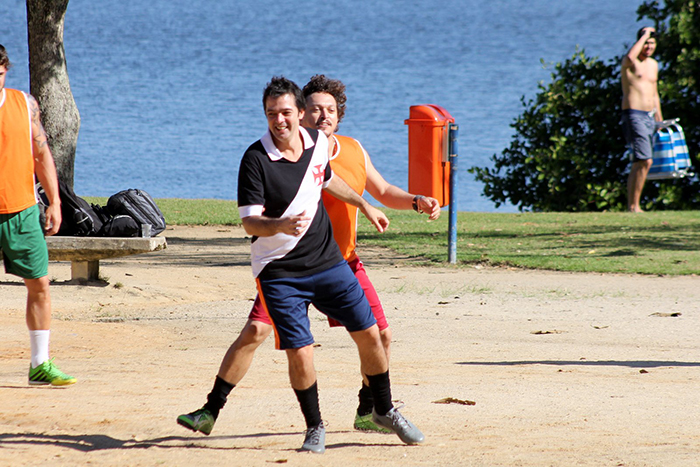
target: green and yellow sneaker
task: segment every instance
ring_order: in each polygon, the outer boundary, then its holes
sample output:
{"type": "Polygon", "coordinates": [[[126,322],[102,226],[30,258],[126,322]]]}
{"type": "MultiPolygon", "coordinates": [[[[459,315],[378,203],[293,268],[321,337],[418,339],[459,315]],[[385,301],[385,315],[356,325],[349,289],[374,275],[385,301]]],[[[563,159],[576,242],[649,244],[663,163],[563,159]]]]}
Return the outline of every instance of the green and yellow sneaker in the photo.
{"type": "Polygon", "coordinates": [[[372,419],[372,413],[363,416],[356,413],[356,415],[353,426],[355,430],[370,432],[376,432],[380,433],[389,434],[393,432],[386,428],[378,426],[372,419]]]}
{"type": "Polygon", "coordinates": [[[54,386],[64,386],[73,384],[77,382],[77,379],[62,372],[53,362],[53,358],[45,362],[35,368],[30,367],[29,371],[28,380],[29,385],[46,385],[50,384],[54,386]]]}
{"type": "Polygon", "coordinates": [[[196,432],[199,431],[206,435],[210,435],[215,423],[215,419],[212,414],[208,409],[202,408],[191,413],[180,415],[177,419],[177,423],[182,426],[196,432]]]}

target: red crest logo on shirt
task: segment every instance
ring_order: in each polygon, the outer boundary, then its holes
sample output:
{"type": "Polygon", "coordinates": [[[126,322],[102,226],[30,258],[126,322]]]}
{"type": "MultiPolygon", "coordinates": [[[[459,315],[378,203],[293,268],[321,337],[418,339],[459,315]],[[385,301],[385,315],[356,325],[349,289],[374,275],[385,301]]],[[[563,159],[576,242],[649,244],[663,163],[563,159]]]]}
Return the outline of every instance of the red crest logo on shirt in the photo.
{"type": "Polygon", "coordinates": [[[321,186],[323,182],[324,176],[324,172],[322,169],[322,165],[318,165],[314,167],[313,176],[314,174],[314,182],[319,186],[321,186]]]}

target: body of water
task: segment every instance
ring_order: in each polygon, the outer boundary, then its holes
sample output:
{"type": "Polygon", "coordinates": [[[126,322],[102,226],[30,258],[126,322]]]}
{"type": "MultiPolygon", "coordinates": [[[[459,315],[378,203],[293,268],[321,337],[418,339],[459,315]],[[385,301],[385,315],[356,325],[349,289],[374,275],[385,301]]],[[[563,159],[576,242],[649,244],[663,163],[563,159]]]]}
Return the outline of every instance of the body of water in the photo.
{"type": "MultiPolygon", "coordinates": [[[[346,83],[349,106],[339,132],[359,139],[369,152],[375,166],[389,182],[407,189],[407,120],[411,104],[437,104],[447,109],[460,125],[458,210],[514,212],[512,205],[498,208],[481,195],[483,188],[466,170],[471,166],[491,166],[490,157],[508,146],[513,132],[509,125],[522,112],[521,97],[534,98],[539,81],[550,79],[551,69],[544,69],[539,60],[551,63],[568,59],[579,46],[605,60],[624,53],[636,36],[638,0],[518,0],[394,1],[338,0],[330,4],[304,0],[289,2],[221,0],[214,2],[184,0],[73,1],[69,3],[65,23],[65,47],[70,81],[82,121],[75,165],[75,191],[80,195],[107,196],[126,188],[141,188],[155,197],[235,199],[238,163],[245,149],[267,130],[261,102],[262,89],[273,75],[283,75],[303,86],[313,74],[322,73],[346,83]]],[[[25,0],[3,0],[0,9],[0,38],[14,64],[5,86],[29,91],[25,0]]],[[[612,111],[617,111],[618,103],[610,103],[612,111]]]]}

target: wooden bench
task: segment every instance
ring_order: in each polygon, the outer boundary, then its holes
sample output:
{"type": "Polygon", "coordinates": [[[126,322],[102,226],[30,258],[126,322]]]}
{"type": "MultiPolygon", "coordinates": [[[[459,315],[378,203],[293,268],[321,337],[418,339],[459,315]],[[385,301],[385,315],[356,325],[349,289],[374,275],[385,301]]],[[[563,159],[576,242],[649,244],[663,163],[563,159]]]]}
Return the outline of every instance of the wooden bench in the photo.
{"type": "Polygon", "coordinates": [[[148,238],[134,237],[125,238],[119,237],[71,237],[51,236],[46,238],[50,260],[59,261],[71,261],[71,272],[72,280],[83,281],[93,281],[98,280],[99,272],[99,260],[113,258],[162,250],[167,247],[166,239],[162,237],[152,237],[148,238]]]}

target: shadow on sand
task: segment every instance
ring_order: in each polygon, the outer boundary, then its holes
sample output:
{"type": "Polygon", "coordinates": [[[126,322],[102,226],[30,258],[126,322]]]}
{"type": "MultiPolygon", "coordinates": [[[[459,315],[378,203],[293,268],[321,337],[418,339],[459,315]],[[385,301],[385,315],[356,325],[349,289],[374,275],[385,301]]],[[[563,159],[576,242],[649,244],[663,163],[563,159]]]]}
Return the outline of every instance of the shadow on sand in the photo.
{"type": "Polygon", "coordinates": [[[529,365],[539,365],[570,366],[620,366],[634,368],[648,368],[671,367],[696,367],[700,366],[699,362],[660,361],[621,361],[607,360],[603,361],[583,360],[574,361],[540,360],[541,361],[534,360],[532,361],[512,361],[490,362],[455,362],[459,365],[488,366],[506,366],[529,365]]]}

